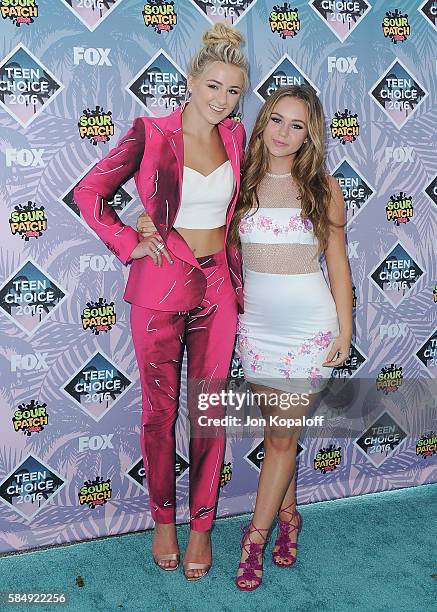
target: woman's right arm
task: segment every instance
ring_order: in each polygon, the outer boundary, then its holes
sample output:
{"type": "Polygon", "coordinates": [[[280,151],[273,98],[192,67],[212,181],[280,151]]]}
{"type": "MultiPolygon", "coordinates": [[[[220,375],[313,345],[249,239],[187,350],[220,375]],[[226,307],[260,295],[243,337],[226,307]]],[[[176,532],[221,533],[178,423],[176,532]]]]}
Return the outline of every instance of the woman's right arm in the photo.
{"type": "Polygon", "coordinates": [[[134,229],[121,221],[113,207],[107,201],[112,200],[119,187],[132,177],[139,168],[145,150],[145,127],[143,118],[136,118],[132,126],[113,149],[81,180],[74,190],[74,199],[88,225],[93,229],[111,251],[125,264],[130,262],[132,253],[140,242],[140,237],[134,229]]]}

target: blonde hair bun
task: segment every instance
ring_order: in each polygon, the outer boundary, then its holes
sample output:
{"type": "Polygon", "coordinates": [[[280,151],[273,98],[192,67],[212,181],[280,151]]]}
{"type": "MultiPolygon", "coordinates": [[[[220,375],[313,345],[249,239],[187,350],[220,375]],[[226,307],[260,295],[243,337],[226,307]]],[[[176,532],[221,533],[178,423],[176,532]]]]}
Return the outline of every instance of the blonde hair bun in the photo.
{"type": "Polygon", "coordinates": [[[242,70],[244,75],[244,84],[243,89],[246,91],[249,85],[248,68],[248,62],[241,47],[244,41],[243,36],[235,29],[223,23],[216,23],[213,28],[203,34],[203,40],[204,46],[199,49],[190,60],[188,66],[188,74],[195,78],[201,75],[210,64],[214,62],[222,62],[236,66],[242,70]]]}
{"type": "Polygon", "coordinates": [[[228,44],[238,48],[242,46],[244,42],[244,38],[240,32],[224,23],[220,22],[214,25],[214,27],[204,33],[202,39],[205,46],[208,47],[219,44],[228,44]]]}

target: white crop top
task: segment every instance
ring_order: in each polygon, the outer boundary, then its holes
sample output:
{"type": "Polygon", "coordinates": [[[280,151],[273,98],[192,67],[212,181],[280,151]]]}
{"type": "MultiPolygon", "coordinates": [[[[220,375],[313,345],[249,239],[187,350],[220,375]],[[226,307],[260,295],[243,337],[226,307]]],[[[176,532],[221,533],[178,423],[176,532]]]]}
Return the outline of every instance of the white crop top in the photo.
{"type": "Polygon", "coordinates": [[[235,178],[230,161],[228,160],[206,176],[186,166],[184,168],[181,203],[173,226],[190,229],[210,229],[225,226],[227,209],[235,188],[235,178]]]}

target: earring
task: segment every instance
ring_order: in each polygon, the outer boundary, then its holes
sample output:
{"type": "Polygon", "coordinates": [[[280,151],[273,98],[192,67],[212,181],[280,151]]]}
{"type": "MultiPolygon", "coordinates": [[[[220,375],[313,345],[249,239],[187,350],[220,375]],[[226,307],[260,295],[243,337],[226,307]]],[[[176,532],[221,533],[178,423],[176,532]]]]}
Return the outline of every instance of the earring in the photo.
{"type": "Polygon", "coordinates": [[[244,106],[244,102],[242,98],[241,97],[236,109],[233,110],[228,117],[229,118],[235,121],[242,122],[244,114],[243,110],[244,106]]]}
{"type": "Polygon", "coordinates": [[[241,97],[240,98],[240,102],[238,106],[239,108],[240,121],[242,121],[244,116],[244,96],[243,96],[241,97]]]}
{"type": "Polygon", "coordinates": [[[186,104],[190,101],[191,95],[191,91],[187,88],[186,88],[183,101],[182,102],[182,112],[185,108],[186,104]]]}

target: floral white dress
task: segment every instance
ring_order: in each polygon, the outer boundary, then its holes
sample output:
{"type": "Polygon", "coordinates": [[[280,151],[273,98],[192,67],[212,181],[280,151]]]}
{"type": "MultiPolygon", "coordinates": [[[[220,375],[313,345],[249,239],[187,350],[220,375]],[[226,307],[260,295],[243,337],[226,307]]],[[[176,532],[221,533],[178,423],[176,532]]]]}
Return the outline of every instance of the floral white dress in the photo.
{"type": "Polygon", "coordinates": [[[312,222],[302,219],[298,191],[290,174],[278,175],[267,173],[258,187],[259,208],[255,212],[249,211],[241,221],[239,231],[242,248],[244,284],[244,314],[240,315],[238,325],[238,348],[246,381],[288,392],[313,393],[323,389],[333,369],[322,365],[339,330],[335,303],[322,271],[317,255],[318,242],[313,232],[312,222]]]}

